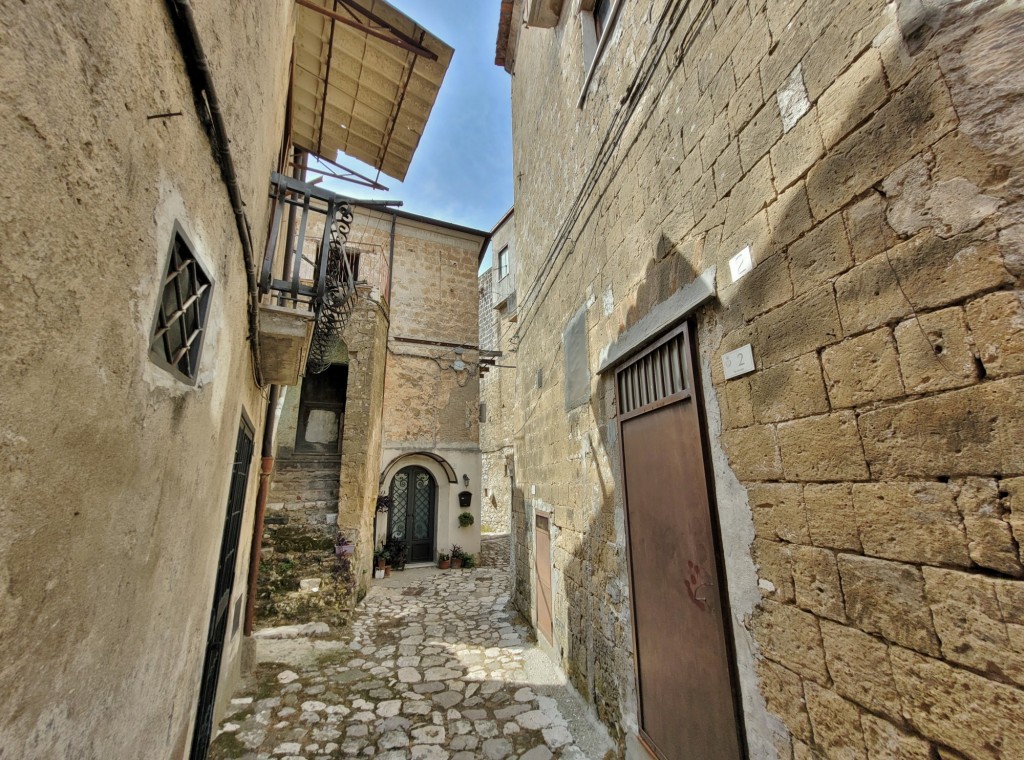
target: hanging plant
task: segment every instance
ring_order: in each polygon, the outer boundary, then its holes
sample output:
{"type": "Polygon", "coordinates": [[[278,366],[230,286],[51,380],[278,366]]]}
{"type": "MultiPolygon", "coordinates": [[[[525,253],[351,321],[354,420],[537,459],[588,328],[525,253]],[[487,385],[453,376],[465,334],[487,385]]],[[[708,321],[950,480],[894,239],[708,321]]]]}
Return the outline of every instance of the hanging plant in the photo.
{"type": "Polygon", "coordinates": [[[389,511],[393,505],[393,500],[391,496],[387,494],[381,494],[377,496],[376,505],[376,511],[379,513],[385,513],[389,511]]]}
{"type": "Polygon", "coordinates": [[[474,524],[474,518],[472,514],[468,511],[464,511],[459,515],[458,519],[460,527],[465,528],[470,526],[474,524]]]}

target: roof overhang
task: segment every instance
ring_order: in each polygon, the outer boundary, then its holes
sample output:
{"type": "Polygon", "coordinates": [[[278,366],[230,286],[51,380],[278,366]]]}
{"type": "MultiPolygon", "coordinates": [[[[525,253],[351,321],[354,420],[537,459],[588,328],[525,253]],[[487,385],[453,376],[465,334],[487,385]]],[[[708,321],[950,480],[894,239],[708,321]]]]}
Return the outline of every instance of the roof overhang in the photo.
{"type": "Polygon", "coordinates": [[[295,51],[292,82],[291,121],[293,145],[335,161],[341,152],[374,167],[397,180],[404,180],[452,57],[453,49],[383,0],[296,0],[295,51]]]}
{"type": "Polygon", "coordinates": [[[512,73],[514,66],[515,55],[519,32],[523,22],[523,0],[502,0],[500,8],[498,32],[496,41],[495,64],[504,68],[507,72],[512,73]]]}

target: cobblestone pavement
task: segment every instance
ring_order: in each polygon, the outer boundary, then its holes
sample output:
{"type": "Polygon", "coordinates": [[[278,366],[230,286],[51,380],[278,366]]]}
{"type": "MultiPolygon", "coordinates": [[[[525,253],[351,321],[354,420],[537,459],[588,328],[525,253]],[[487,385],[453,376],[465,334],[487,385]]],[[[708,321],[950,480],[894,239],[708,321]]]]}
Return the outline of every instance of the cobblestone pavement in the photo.
{"type": "Polygon", "coordinates": [[[311,760],[346,757],[372,757],[381,760],[532,760],[602,758],[609,747],[585,718],[581,718],[568,691],[551,678],[537,678],[530,663],[543,657],[528,640],[528,629],[515,623],[508,605],[508,538],[486,538],[479,569],[450,571],[424,570],[393,574],[388,585],[376,585],[363,602],[349,632],[333,651],[320,649],[317,655],[261,665],[240,697],[234,699],[211,750],[211,758],[311,760]],[[409,583],[396,586],[396,576],[408,576],[409,583]]]}
{"type": "Polygon", "coordinates": [[[510,545],[509,534],[497,534],[483,535],[481,540],[480,563],[481,567],[492,567],[501,569],[505,572],[508,572],[510,560],[510,545]]]}

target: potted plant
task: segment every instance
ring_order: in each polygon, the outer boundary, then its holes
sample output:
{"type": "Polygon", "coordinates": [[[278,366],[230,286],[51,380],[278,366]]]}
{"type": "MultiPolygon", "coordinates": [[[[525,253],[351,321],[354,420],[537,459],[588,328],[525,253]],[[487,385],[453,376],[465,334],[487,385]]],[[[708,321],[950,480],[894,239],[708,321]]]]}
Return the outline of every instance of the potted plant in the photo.
{"type": "Polygon", "coordinates": [[[460,546],[456,545],[453,545],[451,551],[451,567],[454,569],[460,569],[462,566],[464,553],[460,546]]]}
{"type": "Polygon", "coordinates": [[[393,505],[393,498],[388,494],[379,494],[376,500],[376,511],[379,513],[387,513],[393,505]]]}
{"type": "Polygon", "coordinates": [[[405,565],[407,561],[407,546],[406,542],[395,538],[391,538],[385,543],[384,548],[388,553],[391,559],[391,563],[394,568],[401,571],[405,569],[405,565]]]}
{"type": "Polygon", "coordinates": [[[465,528],[470,526],[474,524],[474,516],[468,511],[463,511],[458,517],[460,527],[465,528]]]}
{"type": "Polygon", "coordinates": [[[438,556],[438,567],[443,570],[450,568],[451,564],[451,558],[449,554],[441,552],[438,556]]]}

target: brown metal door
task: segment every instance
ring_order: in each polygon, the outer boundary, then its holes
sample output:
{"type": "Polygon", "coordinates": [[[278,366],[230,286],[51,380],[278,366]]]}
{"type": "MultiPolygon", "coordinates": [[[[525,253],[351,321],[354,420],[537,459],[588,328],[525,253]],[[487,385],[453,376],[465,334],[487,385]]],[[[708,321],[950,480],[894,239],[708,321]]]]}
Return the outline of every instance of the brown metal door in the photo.
{"type": "Polygon", "coordinates": [[[736,696],[733,686],[733,663],[727,632],[728,619],[715,526],[713,522],[691,348],[687,325],[682,325],[616,373],[625,490],[641,736],[658,757],[668,760],[735,760],[743,755],[736,696]]]}
{"type": "Polygon", "coordinates": [[[549,518],[538,514],[535,519],[535,575],[537,594],[537,629],[546,639],[549,643],[553,643],[551,592],[551,568],[549,518]]]}

